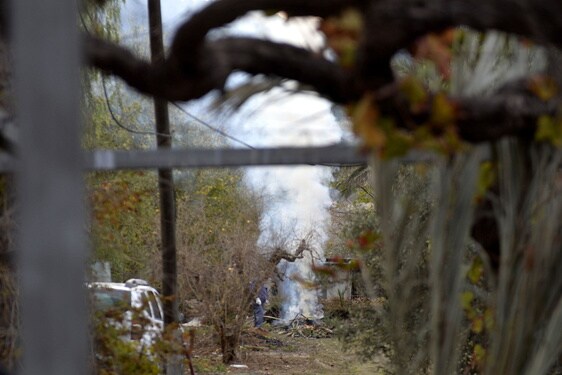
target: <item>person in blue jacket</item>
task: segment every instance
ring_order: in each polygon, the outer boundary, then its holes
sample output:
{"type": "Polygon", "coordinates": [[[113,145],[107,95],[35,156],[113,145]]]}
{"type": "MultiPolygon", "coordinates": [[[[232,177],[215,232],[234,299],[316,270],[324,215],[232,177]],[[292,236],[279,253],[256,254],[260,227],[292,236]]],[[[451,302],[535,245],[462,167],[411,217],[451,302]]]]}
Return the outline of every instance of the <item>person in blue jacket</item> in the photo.
{"type": "Polygon", "coordinates": [[[264,285],[259,289],[258,294],[255,301],[253,305],[254,317],[254,327],[260,327],[264,322],[265,304],[267,303],[268,295],[268,288],[264,285]]]}

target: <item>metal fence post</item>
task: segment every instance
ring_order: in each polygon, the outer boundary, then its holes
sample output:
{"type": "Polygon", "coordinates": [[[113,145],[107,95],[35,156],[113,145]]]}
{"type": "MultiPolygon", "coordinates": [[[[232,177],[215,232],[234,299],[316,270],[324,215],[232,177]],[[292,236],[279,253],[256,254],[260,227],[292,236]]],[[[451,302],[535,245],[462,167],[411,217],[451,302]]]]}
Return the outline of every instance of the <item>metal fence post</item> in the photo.
{"type": "Polygon", "coordinates": [[[17,263],[20,278],[22,322],[23,367],[21,374],[61,375],[88,374],[88,317],[84,283],[84,273],[86,256],[85,225],[83,203],[83,164],[80,146],[80,108],[79,35],[76,23],[78,2],[74,0],[18,0],[12,2],[12,20],[17,118],[20,132],[17,194],[19,211],[19,225],[17,263]]]}

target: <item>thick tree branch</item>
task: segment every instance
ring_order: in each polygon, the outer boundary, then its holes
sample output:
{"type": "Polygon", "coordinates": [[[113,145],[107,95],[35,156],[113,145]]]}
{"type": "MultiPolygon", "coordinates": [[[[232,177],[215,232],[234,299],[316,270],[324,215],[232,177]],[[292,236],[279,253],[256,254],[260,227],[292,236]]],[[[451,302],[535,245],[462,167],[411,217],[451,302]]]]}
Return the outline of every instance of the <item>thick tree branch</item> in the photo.
{"type": "Polygon", "coordinates": [[[217,48],[228,61],[231,69],[246,72],[252,74],[267,74],[295,80],[310,86],[324,96],[338,102],[346,102],[357,98],[360,93],[360,82],[355,81],[355,77],[350,71],[343,69],[338,65],[325,59],[320,55],[314,54],[307,50],[290,45],[248,38],[227,38],[213,43],[213,47],[217,48]]]}
{"type": "MultiPolygon", "coordinates": [[[[273,59],[268,56],[270,48],[258,43],[239,42],[245,48],[237,52],[225,47],[219,57],[210,42],[205,42],[206,34],[214,28],[225,25],[251,10],[264,9],[279,9],[298,16],[308,15],[325,16],[336,14],[344,8],[353,5],[361,7],[366,20],[365,30],[360,47],[355,82],[361,81],[364,88],[375,89],[393,80],[388,61],[398,49],[406,48],[419,36],[454,25],[466,25],[479,29],[498,29],[532,38],[541,42],[562,46],[562,24],[559,20],[562,13],[562,3],[552,0],[536,1],[525,6],[506,0],[484,2],[473,0],[428,0],[424,1],[396,0],[225,0],[212,3],[197,13],[180,27],[173,41],[170,53],[164,66],[149,68],[146,64],[120,49],[100,42],[89,43],[90,61],[108,73],[118,75],[143,92],[178,100],[188,100],[202,95],[207,91],[221,87],[229,73],[236,68],[253,73],[283,75],[291,73],[287,78],[306,80],[306,74],[294,69],[300,65],[303,69],[322,61],[322,67],[328,67],[329,63],[317,57],[296,65],[294,60],[303,58],[304,53],[284,53],[283,58],[273,59]],[[260,63],[248,63],[249,58],[259,58],[260,52],[268,61],[275,62],[273,72],[259,67],[260,63]],[[167,87],[162,82],[180,82],[176,88],[167,87]],[[290,68],[282,69],[285,58],[290,68]],[[251,47],[259,48],[259,52],[252,52],[251,47]],[[230,61],[228,55],[234,56],[236,61],[230,61]],[[245,59],[241,51],[249,54],[245,59]]],[[[322,94],[340,101],[354,97],[354,88],[339,84],[335,90],[329,84],[317,85],[318,79],[314,78],[309,82],[322,94]]],[[[329,77],[335,69],[331,68],[318,71],[315,76],[325,74],[326,82],[332,81],[329,77]]],[[[335,80],[341,82],[341,73],[335,80]]]]}
{"type": "Polygon", "coordinates": [[[450,1],[442,0],[443,6],[451,25],[465,25],[481,31],[494,29],[526,37],[542,44],[548,44],[562,47],[562,2],[555,0],[524,0],[520,1],[502,0],[489,1],[467,0],[456,0],[450,1]]]}
{"type": "Polygon", "coordinates": [[[365,81],[365,86],[375,90],[392,82],[394,77],[390,67],[390,60],[399,50],[408,48],[418,38],[432,31],[439,31],[451,26],[451,23],[439,6],[435,5],[436,1],[411,1],[407,0],[397,1],[379,1],[369,1],[364,11],[364,30],[359,50],[357,64],[359,73],[365,81]]]}
{"type": "Polygon", "coordinates": [[[90,36],[86,36],[83,40],[85,56],[88,64],[100,70],[106,74],[118,76],[131,86],[143,93],[151,94],[157,96],[161,93],[153,89],[153,70],[151,65],[146,61],[142,60],[126,49],[114,43],[98,38],[90,36]]]}
{"type": "Polygon", "coordinates": [[[407,48],[418,38],[431,32],[438,32],[446,28],[460,26],[468,26],[478,31],[496,30],[518,35],[545,45],[552,45],[562,48],[562,2],[555,0],[522,1],[502,0],[487,1],[471,0],[404,0],[400,1],[386,0],[374,0],[369,2],[364,11],[365,27],[363,38],[359,52],[358,68],[367,88],[376,89],[391,82],[393,78],[389,65],[389,61],[395,53],[401,49],[407,48]]]}
{"type": "Polygon", "coordinates": [[[205,38],[210,30],[221,27],[252,11],[259,10],[282,10],[293,16],[314,16],[323,17],[339,13],[342,9],[366,2],[366,0],[251,0],[224,0],[214,2],[195,14],[178,29],[171,47],[171,58],[176,59],[175,63],[187,70],[195,62],[204,43],[205,38]]]}
{"type": "MultiPolygon", "coordinates": [[[[509,85],[492,96],[468,98],[450,98],[455,104],[457,115],[454,123],[460,137],[467,142],[474,143],[493,141],[505,136],[523,137],[531,140],[536,131],[539,117],[544,115],[555,117],[561,102],[555,98],[548,101],[543,101],[530,92],[521,90],[521,86],[525,82],[521,82],[517,85],[509,85]]],[[[430,106],[422,111],[418,110],[414,113],[410,112],[410,107],[398,91],[394,91],[391,95],[386,97],[379,102],[383,115],[394,118],[398,126],[411,131],[418,127],[430,124],[431,110],[430,106]]],[[[442,125],[437,126],[432,130],[436,133],[443,131],[442,125]]]]}
{"type": "MultiPolygon", "coordinates": [[[[89,63],[107,74],[116,75],[141,92],[174,101],[186,101],[200,97],[212,90],[223,89],[228,75],[235,71],[289,78],[309,86],[320,94],[336,102],[344,103],[355,100],[368,90],[378,90],[395,80],[389,66],[390,59],[400,49],[407,48],[420,36],[452,26],[465,25],[480,30],[494,29],[516,34],[551,46],[562,47],[562,2],[555,0],[518,1],[504,0],[487,1],[469,0],[221,0],[211,4],[194,15],[180,27],[172,43],[170,53],[163,63],[154,65],[136,57],[124,48],[92,37],[86,38],[86,55],[89,63]],[[220,27],[253,10],[282,10],[294,16],[334,16],[349,5],[359,7],[364,17],[365,25],[358,53],[356,69],[345,69],[319,55],[295,46],[247,38],[228,38],[210,41],[206,36],[210,30],[220,27]]],[[[504,135],[526,134],[535,128],[537,117],[543,114],[554,114],[556,103],[544,103],[530,94],[510,90],[499,92],[496,97],[481,99],[458,99],[461,110],[457,125],[462,138],[472,142],[496,139],[504,135]]]]}
{"type": "Polygon", "coordinates": [[[214,89],[223,89],[227,76],[234,71],[243,71],[253,74],[274,75],[295,80],[310,86],[323,95],[335,101],[346,101],[357,97],[359,91],[352,75],[337,65],[307,50],[290,45],[248,38],[230,38],[207,42],[203,48],[205,52],[197,69],[190,74],[173,68],[167,62],[157,65],[152,65],[136,57],[129,51],[114,44],[92,37],[85,39],[87,62],[106,73],[119,76],[131,86],[144,93],[161,97],[174,101],[185,101],[197,98],[214,89]]]}
{"type": "Polygon", "coordinates": [[[554,116],[560,103],[554,100],[545,102],[532,95],[501,93],[494,97],[465,100],[460,104],[462,108],[457,126],[462,139],[471,142],[493,141],[505,136],[517,136],[532,137],[536,129],[538,118],[543,115],[554,116]]]}

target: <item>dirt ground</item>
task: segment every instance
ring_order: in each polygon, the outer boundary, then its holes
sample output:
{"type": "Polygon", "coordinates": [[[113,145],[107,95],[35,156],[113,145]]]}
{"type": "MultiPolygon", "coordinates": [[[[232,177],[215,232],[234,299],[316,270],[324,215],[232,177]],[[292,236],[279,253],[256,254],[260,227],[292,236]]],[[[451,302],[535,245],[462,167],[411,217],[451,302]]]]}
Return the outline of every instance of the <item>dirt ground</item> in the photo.
{"type": "Polygon", "coordinates": [[[382,358],[376,363],[364,363],[352,354],[348,352],[344,352],[338,339],[334,337],[311,338],[305,337],[290,337],[284,330],[266,325],[265,329],[247,329],[242,336],[240,354],[240,361],[233,365],[226,366],[221,363],[220,350],[210,350],[212,340],[208,333],[199,333],[199,348],[196,340],[193,362],[196,374],[223,374],[254,375],[322,375],[329,374],[370,375],[385,374],[384,369],[385,362],[382,358]]]}

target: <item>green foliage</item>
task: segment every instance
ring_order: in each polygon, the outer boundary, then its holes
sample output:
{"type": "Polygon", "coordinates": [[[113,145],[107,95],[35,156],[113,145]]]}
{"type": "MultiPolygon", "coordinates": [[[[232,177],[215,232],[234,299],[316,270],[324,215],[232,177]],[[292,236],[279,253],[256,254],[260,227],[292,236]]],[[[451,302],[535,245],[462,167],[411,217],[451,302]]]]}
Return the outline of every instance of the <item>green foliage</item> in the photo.
{"type": "Polygon", "coordinates": [[[347,257],[352,257],[359,237],[363,232],[376,232],[376,228],[373,201],[374,194],[369,182],[370,172],[369,168],[360,167],[358,168],[340,168],[335,174],[335,181],[332,186],[339,191],[341,195],[340,198],[332,208],[332,220],[330,234],[327,242],[325,251],[326,255],[332,257],[336,256],[347,257]]]}
{"type": "Polygon", "coordinates": [[[157,279],[154,268],[151,264],[151,259],[158,253],[159,231],[157,192],[156,177],[154,173],[140,172],[120,172],[116,173],[102,172],[97,172],[90,175],[88,179],[90,202],[92,210],[91,229],[90,233],[93,247],[93,260],[108,261],[112,263],[112,273],[115,280],[123,280],[133,277],[141,277],[151,280],[157,279]]]}
{"type": "Polygon", "coordinates": [[[543,115],[538,118],[537,123],[537,129],[535,135],[535,140],[538,141],[548,142],[557,147],[562,147],[562,118],[555,118],[545,115],[543,115]]]}
{"type": "Polygon", "coordinates": [[[161,374],[162,365],[173,356],[183,356],[185,352],[183,340],[185,339],[181,328],[176,324],[169,325],[161,332],[154,332],[153,323],[146,317],[145,312],[148,307],[148,301],[144,301],[140,307],[122,306],[116,306],[106,310],[93,312],[92,319],[94,350],[94,363],[95,373],[99,375],[134,375],[138,374],[155,375],[161,374]],[[150,344],[147,335],[140,339],[146,332],[153,332],[150,344]],[[133,328],[123,323],[128,321],[134,322],[133,328]],[[136,338],[129,339],[133,332],[136,338]]]}
{"type": "MultiPolygon", "coordinates": [[[[358,354],[365,360],[374,360],[382,355],[408,362],[411,358],[408,354],[400,351],[391,323],[393,317],[401,314],[388,304],[387,295],[393,295],[393,299],[409,299],[410,309],[404,313],[404,319],[400,324],[407,330],[413,331],[416,326],[427,320],[427,310],[423,311],[423,302],[426,291],[422,285],[411,286],[409,290],[397,290],[389,284],[385,283],[385,272],[396,273],[403,273],[407,263],[420,275],[427,271],[427,251],[417,253],[420,248],[427,248],[425,239],[415,237],[416,222],[423,219],[430,207],[427,192],[427,169],[423,166],[405,166],[395,175],[391,184],[399,199],[409,199],[413,206],[404,213],[404,223],[397,228],[410,228],[412,232],[403,236],[403,246],[396,250],[397,254],[396,269],[385,269],[384,257],[380,227],[382,218],[378,217],[373,201],[381,192],[373,189],[372,185],[354,184],[353,192],[347,192],[346,199],[340,201],[334,209],[333,220],[333,233],[330,239],[331,249],[344,245],[346,249],[344,256],[361,260],[361,274],[355,282],[356,287],[363,288],[363,293],[371,299],[354,300],[345,313],[349,314],[349,319],[339,323],[336,330],[343,343],[345,348],[358,354]],[[368,191],[366,196],[364,188],[368,191]]],[[[346,181],[350,173],[339,172],[337,176],[346,181]]],[[[346,183],[339,183],[335,186],[347,189],[346,183]]],[[[417,342],[419,337],[411,336],[409,342],[417,342]]],[[[362,181],[366,184],[368,179],[362,181]]]]}
{"type": "MultiPolygon", "coordinates": [[[[98,311],[93,314],[94,352],[95,359],[94,364],[96,374],[101,375],[133,375],[137,374],[156,375],[160,373],[158,358],[152,347],[145,347],[140,341],[130,340],[123,338],[130,334],[130,328],[115,322],[122,322],[126,313],[126,308],[117,308],[104,311],[98,311]]],[[[142,309],[129,309],[133,320],[141,326],[137,329],[142,333],[147,327],[148,321],[142,314],[142,309]]]]}
{"type": "Polygon", "coordinates": [[[142,142],[146,140],[126,130],[118,125],[109,110],[109,104],[113,113],[120,125],[136,129],[140,126],[131,124],[142,124],[143,114],[147,109],[142,106],[140,102],[128,101],[119,86],[111,87],[107,87],[108,96],[106,100],[103,85],[109,86],[109,83],[104,83],[101,78],[88,74],[84,80],[88,82],[88,87],[85,88],[84,94],[85,96],[83,110],[85,115],[85,128],[83,140],[83,147],[87,149],[131,149],[135,147],[145,147],[142,142]]]}
{"type": "Polygon", "coordinates": [[[102,2],[94,0],[88,0],[83,2],[80,16],[81,26],[89,32],[98,36],[118,42],[119,38],[120,14],[121,4],[125,2],[125,0],[103,0],[103,6],[100,6],[102,2]]]}
{"type": "Polygon", "coordinates": [[[364,360],[376,359],[381,353],[390,354],[389,338],[381,327],[384,323],[385,305],[385,300],[381,298],[374,301],[356,299],[352,301],[347,311],[349,317],[336,326],[336,333],[343,344],[343,348],[356,354],[364,360]]]}
{"type": "Polygon", "coordinates": [[[426,88],[423,84],[418,78],[413,75],[408,75],[400,81],[400,89],[403,94],[407,100],[410,106],[410,110],[413,112],[419,112],[423,107],[427,105],[429,98],[429,96],[426,88]]]}
{"type": "Polygon", "coordinates": [[[356,103],[348,106],[348,111],[353,123],[353,130],[361,139],[365,147],[374,150],[380,158],[389,159],[403,156],[413,149],[420,149],[429,150],[449,155],[461,150],[464,146],[457,133],[456,122],[458,115],[457,105],[453,100],[449,99],[443,90],[433,93],[414,76],[407,76],[401,81],[400,90],[407,105],[402,114],[402,118],[397,119],[394,113],[386,114],[383,110],[383,103],[378,102],[372,93],[367,93],[356,103]],[[405,128],[412,128],[415,130],[409,130],[405,128]]]}
{"type": "Polygon", "coordinates": [[[557,95],[559,91],[558,85],[553,78],[541,75],[536,75],[530,79],[529,85],[529,90],[533,93],[539,98],[544,101],[548,101],[557,95]]]}
{"type": "MultiPolygon", "coordinates": [[[[112,268],[112,274],[115,280],[122,280],[132,277],[142,277],[155,280],[157,269],[151,269],[150,260],[158,250],[158,212],[155,174],[143,172],[96,172],[88,175],[86,180],[91,210],[90,236],[93,249],[93,260],[110,261],[112,268]]],[[[146,109],[138,102],[130,100],[118,85],[103,81],[99,73],[87,72],[83,78],[83,108],[85,127],[82,144],[85,149],[122,149],[126,150],[141,146],[143,139],[118,126],[113,116],[122,124],[126,125],[139,123],[146,109]],[[108,106],[112,108],[112,114],[108,106]]],[[[103,8],[95,1],[86,1],[81,13],[81,24],[84,29],[101,37],[112,40],[119,40],[121,0],[104,1],[103,8]]]]}
{"type": "Polygon", "coordinates": [[[494,165],[491,161],[487,161],[482,163],[480,167],[480,171],[477,183],[476,200],[480,202],[484,199],[485,195],[497,180],[497,173],[494,165]]]}
{"type": "Polygon", "coordinates": [[[224,363],[220,362],[214,361],[210,358],[201,357],[194,360],[194,371],[197,373],[227,373],[228,368],[224,363]]]}
{"type": "Polygon", "coordinates": [[[355,9],[349,8],[343,12],[339,17],[330,17],[322,20],[320,24],[319,28],[326,36],[328,46],[335,52],[338,57],[338,63],[344,67],[350,68],[354,66],[356,58],[358,44],[363,27],[363,20],[359,11],[355,9]]]}

